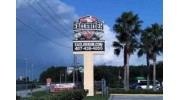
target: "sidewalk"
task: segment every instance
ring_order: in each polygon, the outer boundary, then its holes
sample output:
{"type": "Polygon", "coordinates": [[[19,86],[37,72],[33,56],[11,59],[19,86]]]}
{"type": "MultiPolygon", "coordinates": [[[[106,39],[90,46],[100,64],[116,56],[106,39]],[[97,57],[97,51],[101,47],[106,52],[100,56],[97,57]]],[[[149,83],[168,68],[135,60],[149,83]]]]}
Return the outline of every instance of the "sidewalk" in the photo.
{"type": "Polygon", "coordinates": [[[163,100],[163,95],[161,94],[111,94],[110,98],[108,99],[111,100],[163,100]]]}

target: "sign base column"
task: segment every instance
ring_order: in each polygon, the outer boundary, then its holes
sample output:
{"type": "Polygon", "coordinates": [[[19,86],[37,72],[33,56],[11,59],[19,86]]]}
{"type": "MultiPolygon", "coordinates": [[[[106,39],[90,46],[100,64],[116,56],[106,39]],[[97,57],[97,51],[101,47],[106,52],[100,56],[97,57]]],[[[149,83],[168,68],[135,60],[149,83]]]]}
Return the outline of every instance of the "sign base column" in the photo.
{"type": "Polygon", "coordinates": [[[93,57],[93,53],[89,52],[87,53],[85,53],[84,56],[84,74],[85,72],[84,77],[84,89],[87,89],[88,91],[87,97],[88,96],[94,96],[94,72],[93,57]]]}

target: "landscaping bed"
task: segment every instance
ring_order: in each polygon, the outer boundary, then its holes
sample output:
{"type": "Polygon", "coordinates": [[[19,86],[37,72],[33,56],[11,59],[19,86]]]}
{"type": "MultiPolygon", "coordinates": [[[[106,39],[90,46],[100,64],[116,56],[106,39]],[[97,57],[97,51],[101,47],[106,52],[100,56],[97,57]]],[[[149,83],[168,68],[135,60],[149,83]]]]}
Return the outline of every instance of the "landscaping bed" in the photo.
{"type": "Polygon", "coordinates": [[[75,90],[66,90],[54,93],[47,93],[46,91],[36,92],[35,92],[31,95],[33,96],[26,99],[25,98],[23,99],[19,99],[22,100],[81,100],[86,97],[86,96],[88,92],[87,90],[82,89],[79,89],[75,90]]]}

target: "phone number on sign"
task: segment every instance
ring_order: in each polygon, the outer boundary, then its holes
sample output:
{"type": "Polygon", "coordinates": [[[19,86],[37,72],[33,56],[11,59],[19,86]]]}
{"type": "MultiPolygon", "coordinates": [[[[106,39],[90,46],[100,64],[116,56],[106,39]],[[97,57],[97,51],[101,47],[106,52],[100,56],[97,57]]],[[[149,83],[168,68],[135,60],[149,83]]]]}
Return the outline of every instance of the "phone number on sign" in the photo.
{"type": "Polygon", "coordinates": [[[83,50],[84,51],[99,51],[103,50],[103,47],[75,47],[75,51],[79,51],[83,50]]]}

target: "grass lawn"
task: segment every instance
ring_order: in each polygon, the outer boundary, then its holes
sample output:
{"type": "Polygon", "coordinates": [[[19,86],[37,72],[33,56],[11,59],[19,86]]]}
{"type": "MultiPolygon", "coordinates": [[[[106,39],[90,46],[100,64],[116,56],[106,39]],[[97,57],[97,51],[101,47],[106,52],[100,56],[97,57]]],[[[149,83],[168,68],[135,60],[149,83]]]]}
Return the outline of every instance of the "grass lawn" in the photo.
{"type": "Polygon", "coordinates": [[[108,100],[109,96],[106,96],[102,97],[102,95],[98,94],[99,95],[92,96],[88,96],[82,100],[108,100]]]}

